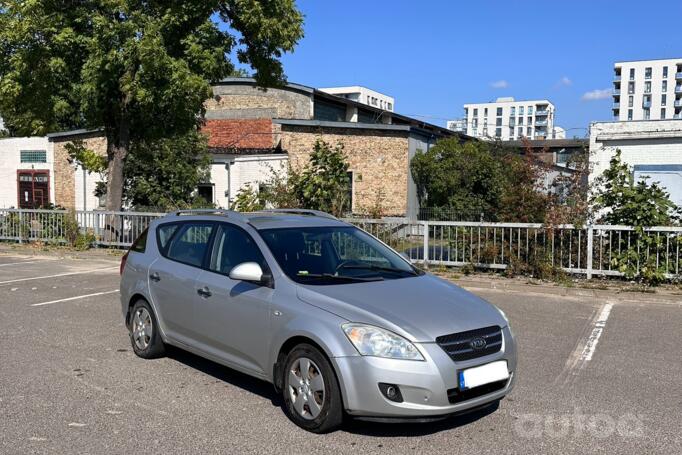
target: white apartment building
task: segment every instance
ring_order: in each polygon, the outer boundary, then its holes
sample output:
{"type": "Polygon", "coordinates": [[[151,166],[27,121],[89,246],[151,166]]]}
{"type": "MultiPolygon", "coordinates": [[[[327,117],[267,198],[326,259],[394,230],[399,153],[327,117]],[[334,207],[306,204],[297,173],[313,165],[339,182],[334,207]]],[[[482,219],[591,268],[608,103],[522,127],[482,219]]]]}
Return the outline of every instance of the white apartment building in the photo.
{"type": "Polygon", "coordinates": [[[452,130],[450,131],[460,132],[466,134],[467,132],[467,121],[466,117],[461,119],[447,121],[447,129],[452,130]]]}
{"type": "Polygon", "coordinates": [[[395,105],[395,101],[393,97],[381,93],[361,86],[348,86],[344,87],[337,87],[319,88],[320,91],[344,98],[390,112],[394,112],[395,105]]]}
{"type": "Polygon", "coordinates": [[[553,137],[554,127],[555,106],[549,100],[537,100],[515,101],[513,97],[498,98],[495,102],[468,104],[464,105],[467,135],[483,139],[518,140],[524,137],[530,139],[545,139],[553,137]]]}
{"type": "Polygon", "coordinates": [[[682,119],[682,58],[668,59],[618,62],[614,64],[613,116],[615,121],[652,120],[682,119]]]}

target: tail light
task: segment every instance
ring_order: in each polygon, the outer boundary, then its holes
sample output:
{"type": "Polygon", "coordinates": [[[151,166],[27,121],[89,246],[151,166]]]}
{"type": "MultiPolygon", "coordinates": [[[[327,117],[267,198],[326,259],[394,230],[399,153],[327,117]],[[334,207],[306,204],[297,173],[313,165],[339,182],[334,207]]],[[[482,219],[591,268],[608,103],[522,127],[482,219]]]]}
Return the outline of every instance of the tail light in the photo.
{"type": "Polygon", "coordinates": [[[129,253],[129,251],[128,251],[122,256],[120,266],[120,275],[122,275],[126,264],[129,253]]]}

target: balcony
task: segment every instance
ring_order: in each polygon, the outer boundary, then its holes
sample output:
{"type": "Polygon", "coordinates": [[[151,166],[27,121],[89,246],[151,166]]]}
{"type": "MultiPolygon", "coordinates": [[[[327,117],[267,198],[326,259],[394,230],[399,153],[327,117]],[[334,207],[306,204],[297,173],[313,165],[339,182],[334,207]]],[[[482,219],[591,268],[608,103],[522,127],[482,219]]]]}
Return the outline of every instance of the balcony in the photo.
{"type": "Polygon", "coordinates": [[[676,100],[675,99],[674,106],[675,107],[682,107],[682,100],[678,100],[680,99],[676,100]]]}
{"type": "Polygon", "coordinates": [[[682,119],[682,114],[674,114],[673,119],[677,119],[678,120],[682,119]]]}
{"type": "Polygon", "coordinates": [[[682,80],[682,72],[677,72],[676,75],[676,79],[678,80],[682,80]]]}
{"type": "Polygon", "coordinates": [[[651,101],[643,101],[642,103],[642,107],[645,108],[650,108],[651,106],[651,101]]]}
{"type": "Polygon", "coordinates": [[[616,96],[620,96],[620,89],[614,89],[613,91],[613,95],[616,96]]]}
{"type": "Polygon", "coordinates": [[[535,116],[537,117],[541,116],[545,116],[549,114],[549,110],[547,109],[543,109],[545,110],[536,110],[535,116]]]}
{"type": "Polygon", "coordinates": [[[682,94],[682,85],[677,85],[675,88],[675,93],[678,94],[682,94]]]}
{"type": "Polygon", "coordinates": [[[615,75],[614,78],[613,82],[620,82],[621,80],[621,75],[615,75]]]}
{"type": "Polygon", "coordinates": [[[536,120],[535,125],[537,126],[535,127],[547,126],[547,120],[536,120]]]}
{"type": "Polygon", "coordinates": [[[614,101],[612,109],[613,108],[614,109],[618,109],[620,108],[620,104],[619,102],[615,102],[614,101]]]}

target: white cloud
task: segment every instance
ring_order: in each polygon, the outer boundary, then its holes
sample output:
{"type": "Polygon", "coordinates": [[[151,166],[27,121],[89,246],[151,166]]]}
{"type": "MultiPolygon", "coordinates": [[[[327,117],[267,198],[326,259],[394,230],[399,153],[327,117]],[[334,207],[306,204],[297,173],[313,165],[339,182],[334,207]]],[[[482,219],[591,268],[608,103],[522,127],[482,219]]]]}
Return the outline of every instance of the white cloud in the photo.
{"type": "Polygon", "coordinates": [[[492,88],[498,89],[502,89],[510,87],[509,86],[508,82],[505,80],[497,80],[499,81],[495,81],[490,84],[492,88]]]}
{"type": "Polygon", "coordinates": [[[606,89],[597,89],[584,93],[581,100],[590,101],[599,100],[611,98],[612,94],[612,90],[608,88],[606,89]]]}
{"type": "Polygon", "coordinates": [[[570,86],[572,85],[572,81],[569,77],[565,76],[563,76],[557,83],[557,87],[566,86],[570,86]]]}

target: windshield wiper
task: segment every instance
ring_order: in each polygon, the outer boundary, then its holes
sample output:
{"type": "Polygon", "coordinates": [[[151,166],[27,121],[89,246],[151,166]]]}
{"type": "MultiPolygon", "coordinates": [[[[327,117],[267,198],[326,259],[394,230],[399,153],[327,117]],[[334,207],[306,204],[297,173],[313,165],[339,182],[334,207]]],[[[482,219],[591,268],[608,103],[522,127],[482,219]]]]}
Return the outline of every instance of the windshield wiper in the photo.
{"type": "Polygon", "coordinates": [[[364,277],[352,276],[336,275],[327,273],[319,274],[308,273],[304,274],[297,274],[296,276],[300,278],[330,279],[335,280],[346,281],[365,282],[380,281],[384,279],[381,277],[364,277]]]}
{"type": "Polygon", "coordinates": [[[381,271],[413,275],[415,277],[418,273],[413,270],[406,270],[398,268],[381,266],[369,264],[362,265],[356,264],[350,264],[344,265],[342,264],[338,269],[357,269],[366,270],[381,271]]]}

